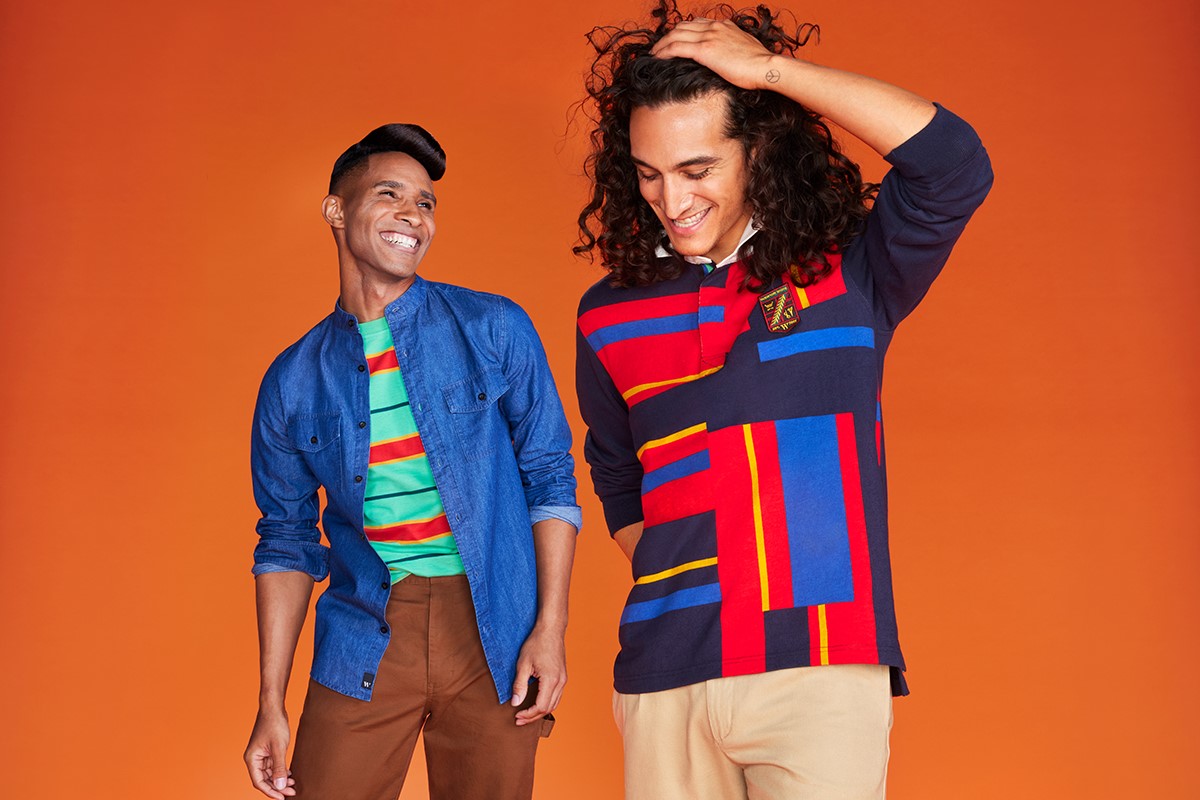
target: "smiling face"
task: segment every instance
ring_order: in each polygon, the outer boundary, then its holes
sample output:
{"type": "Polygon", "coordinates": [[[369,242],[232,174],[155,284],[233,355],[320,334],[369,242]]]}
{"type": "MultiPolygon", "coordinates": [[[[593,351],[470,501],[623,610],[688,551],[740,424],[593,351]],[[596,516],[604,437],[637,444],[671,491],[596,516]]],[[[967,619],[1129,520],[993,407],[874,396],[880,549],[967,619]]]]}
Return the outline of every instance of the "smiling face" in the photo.
{"type": "Polygon", "coordinates": [[[428,172],[411,156],[397,151],[370,155],[364,169],[356,169],[343,178],[335,193],[326,197],[323,206],[324,216],[334,230],[344,282],[367,284],[375,288],[374,295],[397,297],[411,285],[417,269],[434,237],[436,199],[428,172]]]}
{"type": "Polygon", "coordinates": [[[638,173],[640,191],[661,222],[674,249],[681,255],[702,256],[717,263],[733,252],[751,216],[751,208],[746,199],[748,167],[742,143],[725,135],[729,101],[724,93],[716,92],[689,101],[634,109],[630,118],[631,155],[638,173]]]}

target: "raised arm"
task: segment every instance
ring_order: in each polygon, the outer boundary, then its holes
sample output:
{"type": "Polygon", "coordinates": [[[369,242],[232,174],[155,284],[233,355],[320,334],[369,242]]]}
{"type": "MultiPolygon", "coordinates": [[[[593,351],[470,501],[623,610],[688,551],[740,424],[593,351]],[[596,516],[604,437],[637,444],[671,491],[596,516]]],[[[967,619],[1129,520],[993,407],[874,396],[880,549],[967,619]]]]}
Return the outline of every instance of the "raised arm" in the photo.
{"type": "Polygon", "coordinates": [[[886,155],[920,131],[934,117],[935,107],[929,101],[906,90],[869,77],[817,65],[785,55],[769,53],[759,41],[739,28],[730,20],[697,19],[680,23],[654,46],[651,53],[658,58],[689,58],[709,68],[734,85],[746,89],[778,92],[826,118],[863,141],[882,155],[886,155]]]}

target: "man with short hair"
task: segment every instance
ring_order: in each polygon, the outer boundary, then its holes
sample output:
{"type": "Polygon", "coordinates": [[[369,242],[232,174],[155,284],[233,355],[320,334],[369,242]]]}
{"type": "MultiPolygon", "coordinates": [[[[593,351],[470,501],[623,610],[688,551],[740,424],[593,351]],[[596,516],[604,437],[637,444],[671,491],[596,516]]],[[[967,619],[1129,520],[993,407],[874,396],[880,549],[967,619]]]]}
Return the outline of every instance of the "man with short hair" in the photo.
{"type": "Polygon", "coordinates": [[[921,301],[992,181],[988,158],[972,128],[948,111],[898,87],[792,58],[812,28],[788,36],[765,6],[721,20],[684,18],[671,2],[662,2],[654,29],[598,29],[591,38],[599,53],[588,89],[597,109],[596,149],[587,162],[594,195],[580,216],[581,253],[598,252],[609,275],[586,292],[579,307],[577,389],[588,432],[585,453],[609,528],[631,561],[634,580],[621,619],[613,709],[625,741],[626,797],[632,800],[730,800],[734,798],[883,798],[894,694],[906,694],[889,567],[881,394],[883,358],[897,326],[921,301]],[[893,165],[876,193],[834,143],[825,119],[859,137],[893,165]]]}
{"type": "Polygon", "coordinates": [[[506,298],[424,280],[416,273],[434,237],[437,203],[433,185],[445,172],[445,154],[433,136],[417,125],[391,124],[373,131],[337,158],[322,209],[338,251],[340,296],[333,312],[274,361],[263,380],[254,415],[251,455],[255,497],[262,513],[255,564],[261,667],[260,710],[244,756],[253,785],[269,797],[317,800],[371,800],[399,796],[416,740],[423,731],[432,799],[531,798],[535,752],[566,682],[564,646],[569,578],[580,514],[575,498],[570,433],[539,339],[527,314],[506,298]],[[328,576],[331,584],[317,602],[314,662],[290,771],[286,763],[289,729],[284,703],[287,680],[314,583],[328,576]],[[322,523],[326,545],[317,526],[320,488],[327,494],[322,523]]]}

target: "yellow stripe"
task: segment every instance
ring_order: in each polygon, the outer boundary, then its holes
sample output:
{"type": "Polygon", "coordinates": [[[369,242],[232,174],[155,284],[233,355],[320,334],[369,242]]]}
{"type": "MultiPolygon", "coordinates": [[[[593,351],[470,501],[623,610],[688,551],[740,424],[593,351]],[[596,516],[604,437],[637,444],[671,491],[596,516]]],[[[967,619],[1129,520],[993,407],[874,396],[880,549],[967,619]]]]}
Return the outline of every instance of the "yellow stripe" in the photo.
{"type": "Polygon", "coordinates": [[[829,665],[829,657],[828,634],[826,614],[826,606],[823,604],[817,605],[819,629],[820,657],[820,665],[829,665]]]}
{"type": "Polygon", "coordinates": [[[646,450],[668,444],[686,437],[698,432],[706,430],[706,423],[701,423],[664,437],[646,442],[637,452],[637,457],[640,461],[646,450]]]}
{"type": "Polygon", "coordinates": [[[636,580],[634,584],[646,584],[659,581],[672,576],[688,571],[708,566],[714,565],[718,562],[716,557],[703,559],[690,562],[656,573],[642,577],[636,580]]]}
{"type": "Polygon", "coordinates": [[[743,430],[750,470],[755,536],[760,578],[762,610],[766,611],[770,610],[769,601],[769,581],[767,571],[764,534],[761,504],[759,496],[759,481],[756,458],[750,424],[745,424],[743,430]]]}
{"type": "Polygon", "coordinates": [[[400,547],[408,547],[413,545],[422,544],[445,538],[451,536],[453,532],[444,532],[446,533],[437,534],[424,539],[414,540],[377,542],[377,544],[396,545],[400,547]]]}
{"type": "Polygon", "coordinates": [[[806,292],[802,287],[796,287],[796,291],[802,308],[805,309],[809,308],[811,304],[806,292]]]}
{"type": "Polygon", "coordinates": [[[369,469],[375,468],[380,466],[392,464],[414,459],[426,456],[427,455],[423,452],[413,454],[385,460],[370,462],[369,465],[369,469]]]}
{"type": "Polygon", "coordinates": [[[370,447],[377,447],[383,445],[395,443],[414,438],[419,436],[419,432],[416,432],[407,434],[371,443],[370,447]]]}
{"type": "Polygon", "coordinates": [[[647,390],[675,384],[694,381],[712,374],[721,369],[719,366],[701,372],[697,374],[678,378],[644,384],[633,387],[622,394],[623,399],[628,401],[632,396],[647,390]]]}

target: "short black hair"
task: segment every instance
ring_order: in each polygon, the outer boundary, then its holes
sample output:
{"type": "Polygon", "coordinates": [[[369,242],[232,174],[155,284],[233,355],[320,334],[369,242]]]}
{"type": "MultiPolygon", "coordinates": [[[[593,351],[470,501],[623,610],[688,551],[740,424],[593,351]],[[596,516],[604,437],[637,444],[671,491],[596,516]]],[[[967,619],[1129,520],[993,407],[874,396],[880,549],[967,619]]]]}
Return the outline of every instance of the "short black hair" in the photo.
{"type": "Polygon", "coordinates": [[[446,154],[435,138],[420,125],[405,123],[389,123],[376,128],[341,154],[335,162],[330,178],[329,193],[334,193],[338,185],[347,174],[365,165],[369,156],[379,153],[400,152],[409,155],[424,167],[433,182],[443,177],[446,167],[446,154]]]}

